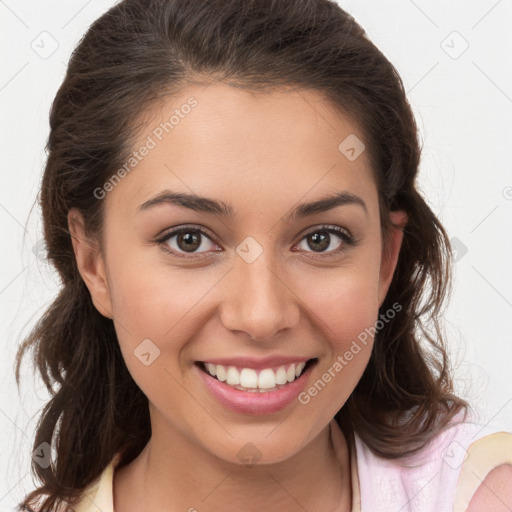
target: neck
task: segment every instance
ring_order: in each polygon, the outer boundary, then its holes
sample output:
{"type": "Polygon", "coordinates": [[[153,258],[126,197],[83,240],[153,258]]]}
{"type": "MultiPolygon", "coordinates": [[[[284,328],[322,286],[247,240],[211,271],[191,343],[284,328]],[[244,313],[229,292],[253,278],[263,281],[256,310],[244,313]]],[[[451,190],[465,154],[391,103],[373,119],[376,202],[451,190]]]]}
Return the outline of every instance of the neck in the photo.
{"type": "Polygon", "coordinates": [[[298,510],[323,510],[327,512],[349,512],[351,508],[351,486],[348,448],[344,435],[338,428],[332,433],[336,438],[332,439],[330,425],[327,425],[316,438],[290,458],[275,464],[253,465],[234,464],[218,458],[176,432],[175,438],[169,439],[169,431],[164,438],[154,431],[150,440],[139,456],[130,464],[114,472],[114,512],[132,512],[143,510],[152,510],[158,512],[188,511],[215,512],[225,512],[279,510],[283,512],[290,512],[298,510]]]}

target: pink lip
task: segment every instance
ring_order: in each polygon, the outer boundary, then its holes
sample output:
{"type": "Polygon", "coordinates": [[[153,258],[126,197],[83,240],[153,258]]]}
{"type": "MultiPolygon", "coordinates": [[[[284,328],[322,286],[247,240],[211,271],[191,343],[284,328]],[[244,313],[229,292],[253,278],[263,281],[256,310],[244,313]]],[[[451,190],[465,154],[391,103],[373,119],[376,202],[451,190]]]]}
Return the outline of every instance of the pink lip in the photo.
{"type": "Polygon", "coordinates": [[[208,389],[218,402],[229,409],[238,413],[258,415],[275,413],[283,409],[295,400],[305,387],[310,373],[314,365],[310,365],[299,378],[277,390],[262,393],[258,392],[249,392],[238,390],[216,379],[197,367],[197,371],[208,389]]]}
{"type": "Polygon", "coordinates": [[[227,367],[232,366],[240,368],[244,368],[261,369],[277,367],[288,364],[306,362],[313,357],[285,356],[269,356],[264,358],[245,357],[231,358],[224,358],[206,359],[201,362],[205,363],[218,364],[227,367]]]}

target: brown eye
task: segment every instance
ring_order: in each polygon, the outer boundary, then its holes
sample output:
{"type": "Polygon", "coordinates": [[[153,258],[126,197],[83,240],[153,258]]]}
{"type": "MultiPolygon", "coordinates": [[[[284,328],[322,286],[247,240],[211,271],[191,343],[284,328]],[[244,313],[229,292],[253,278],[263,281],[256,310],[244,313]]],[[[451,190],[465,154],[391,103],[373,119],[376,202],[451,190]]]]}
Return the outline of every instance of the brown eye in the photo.
{"type": "Polygon", "coordinates": [[[185,231],[187,232],[182,232],[177,235],[176,243],[179,248],[188,252],[193,252],[199,248],[201,244],[201,237],[202,235],[197,232],[193,231],[185,231]]]}
{"type": "Polygon", "coordinates": [[[337,226],[322,226],[310,232],[304,236],[299,245],[299,249],[308,252],[317,253],[318,255],[327,257],[336,255],[347,249],[351,246],[355,245],[355,242],[351,235],[344,229],[337,226]]]}
{"type": "Polygon", "coordinates": [[[199,228],[189,227],[180,227],[182,228],[171,230],[155,241],[164,246],[165,250],[177,256],[187,257],[187,253],[193,256],[209,252],[212,249],[218,249],[218,246],[213,242],[208,234],[203,230],[199,228]]]}
{"type": "Polygon", "coordinates": [[[312,251],[318,252],[322,252],[329,247],[331,239],[331,235],[326,232],[317,232],[307,236],[306,238],[308,242],[308,246],[314,250],[312,251]]]}

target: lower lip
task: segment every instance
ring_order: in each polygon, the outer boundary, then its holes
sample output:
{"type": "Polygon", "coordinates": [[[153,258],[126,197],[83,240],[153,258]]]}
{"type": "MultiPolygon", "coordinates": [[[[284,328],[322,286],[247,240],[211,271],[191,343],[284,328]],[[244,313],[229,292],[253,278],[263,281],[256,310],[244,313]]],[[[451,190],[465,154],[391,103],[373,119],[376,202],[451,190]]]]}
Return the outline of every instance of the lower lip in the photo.
{"type": "Polygon", "coordinates": [[[266,392],[247,392],[236,389],[216,379],[197,367],[197,370],[206,386],[219,403],[231,410],[239,413],[260,415],[274,413],[280,411],[293,402],[304,389],[309,375],[314,365],[310,365],[300,376],[292,382],[285,385],[278,390],[266,392]]]}

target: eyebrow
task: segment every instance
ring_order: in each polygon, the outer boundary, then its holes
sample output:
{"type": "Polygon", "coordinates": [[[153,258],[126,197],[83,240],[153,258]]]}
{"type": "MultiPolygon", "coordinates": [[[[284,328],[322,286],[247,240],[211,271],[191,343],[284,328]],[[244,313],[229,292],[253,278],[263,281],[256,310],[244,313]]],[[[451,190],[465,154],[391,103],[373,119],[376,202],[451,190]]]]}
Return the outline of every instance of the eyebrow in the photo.
{"type": "MultiPolygon", "coordinates": [[[[157,206],[164,204],[171,204],[199,212],[216,215],[232,220],[236,219],[236,214],[232,206],[222,201],[196,195],[165,190],[156,196],[144,202],[138,207],[137,211],[145,211],[157,206]]],[[[357,205],[361,207],[368,216],[366,204],[362,198],[348,191],[334,193],[336,194],[312,202],[300,204],[284,216],[282,220],[287,221],[303,218],[328,211],[340,206],[351,205],[357,205]]]]}

